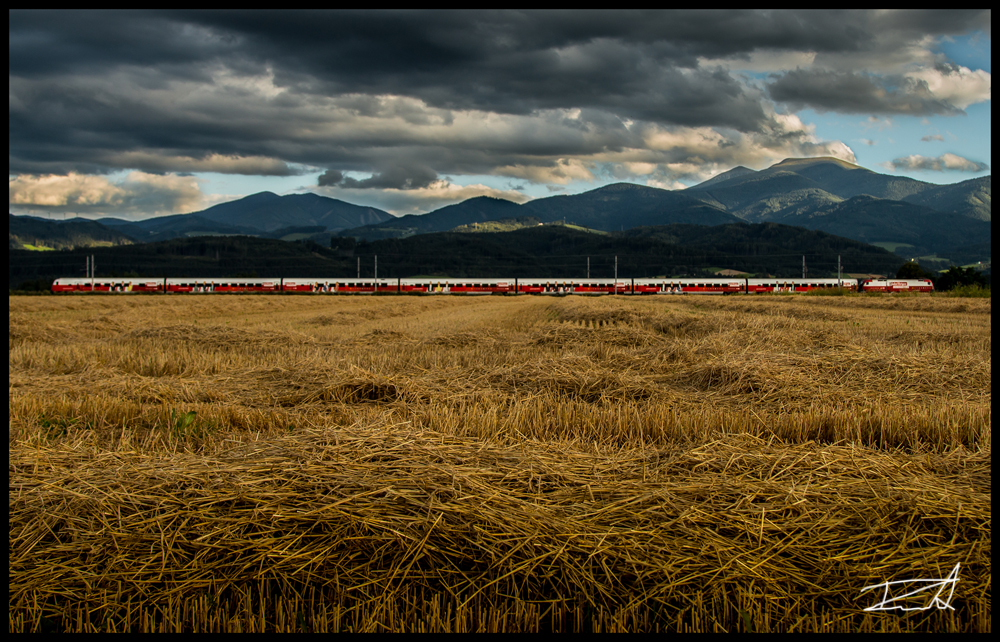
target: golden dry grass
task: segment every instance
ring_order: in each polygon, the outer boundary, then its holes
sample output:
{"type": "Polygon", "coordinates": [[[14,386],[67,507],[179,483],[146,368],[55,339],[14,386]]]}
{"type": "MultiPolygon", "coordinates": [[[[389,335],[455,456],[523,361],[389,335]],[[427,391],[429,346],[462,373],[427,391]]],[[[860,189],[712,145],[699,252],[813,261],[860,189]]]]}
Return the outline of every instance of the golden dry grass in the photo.
{"type": "Polygon", "coordinates": [[[990,630],[991,301],[920,297],[535,298],[236,296],[86,296],[9,298],[9,630],[327,631],[696,630],[990,630]],[[890,580],[943,577],[958,563],[962,568],[950,611],[864,613],[875,600],[861,588],[890,580]]]}

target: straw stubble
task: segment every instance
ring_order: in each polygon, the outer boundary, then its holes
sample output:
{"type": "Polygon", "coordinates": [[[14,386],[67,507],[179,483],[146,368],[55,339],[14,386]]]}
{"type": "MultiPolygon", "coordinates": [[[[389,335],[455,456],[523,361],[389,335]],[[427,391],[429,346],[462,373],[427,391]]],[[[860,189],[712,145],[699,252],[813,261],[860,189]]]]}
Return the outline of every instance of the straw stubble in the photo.
{"type": "Polygon", "coordinates": [[[11,298],[9,325],[10,630],[334,631],[691,630],[990,630],[990,303],[927,298],[458,298],[192,297],[11,298]],[[958,562],[962,570],[950,610],[927,610],[921,618],[863,612],[875,599],[861,588],[891,580],[944,576],[958,562]]]}

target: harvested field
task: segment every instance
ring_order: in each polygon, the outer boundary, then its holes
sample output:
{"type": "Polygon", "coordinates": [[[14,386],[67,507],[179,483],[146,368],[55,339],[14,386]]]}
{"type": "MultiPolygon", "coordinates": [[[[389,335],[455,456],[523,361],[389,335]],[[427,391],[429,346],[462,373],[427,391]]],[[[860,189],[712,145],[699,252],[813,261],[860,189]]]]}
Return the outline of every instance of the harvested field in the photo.
{"type": "MultiPolygon", "coordinates": [[[[101,296],[9,298],[9,630],[24,631],[985,631],[991,630],[991,301],[930,297],[541,297],[101,296]],[[862,588],[891,581],[945,577],[958,563],[959,580],[945,610],[865,612],[882,594],[862,588]]],[[[929,605],[934,590],[905,600],[908,609],[929,605]]]]}

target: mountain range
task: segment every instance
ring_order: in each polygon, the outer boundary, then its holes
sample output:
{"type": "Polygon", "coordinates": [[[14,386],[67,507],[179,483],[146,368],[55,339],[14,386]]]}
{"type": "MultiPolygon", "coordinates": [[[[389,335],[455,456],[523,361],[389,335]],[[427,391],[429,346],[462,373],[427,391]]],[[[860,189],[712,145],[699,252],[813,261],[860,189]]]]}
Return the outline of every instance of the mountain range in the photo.
{"type": "MultiPolygon", "coordinates": [[[[476,224],[515,219],[570,223],[594,230],[612,232],[642,227],[678,224],[716,225],[771,222],[817,230],[888,248],[906,256],[944,255],[958,248],[989,258],[991,225],[991,175],[951,185],[938,185],[903,177],[884,175],[832,157],[787,159],[761,171],[739,166],[685,190],[667,190],[627,183],[612,184],[583,193],[540,198],[521,204],[489,197],[477,197],[424,214],[396,217],[376,208],[359,206],[313,194],[277,195],[267,191],[193,213],[135,221],[102,219],[96,223],[128,239],[144,242],[208,235],[246,235],[287,240],[311,239],[327,245],[332,234],[370,241],[449,231],[458,228],[477,230],[476,224]]],[[[45,234],[15,234],[15,220],[31,217],[11,217],[10,248],[38,245],[23,239],[42,240],[45,234]]]]}
{"type": "Polygon", "coordinates": [[[832,157],[787,159],[760,172],[739,166],[686,190],[668,190],[623,183],[609,185],[580,194],[537,199],[521,205],[480,196],[421,216],[408,216],[344,231],[340,235],[372,240],[451,230],[460,224],[533,216],[543,223],[564,221],[602,231],[619,231],[642,226],[677,224],[719,225],[737,222],[774,222],[824,231],[855,240],[893,247],[905,246],[909,255],[934,254],[977,243],[989,237],[991,226],[991,176],[983,177],[952,185],[937,185],[908,178],[884,175],[832,157]]]}

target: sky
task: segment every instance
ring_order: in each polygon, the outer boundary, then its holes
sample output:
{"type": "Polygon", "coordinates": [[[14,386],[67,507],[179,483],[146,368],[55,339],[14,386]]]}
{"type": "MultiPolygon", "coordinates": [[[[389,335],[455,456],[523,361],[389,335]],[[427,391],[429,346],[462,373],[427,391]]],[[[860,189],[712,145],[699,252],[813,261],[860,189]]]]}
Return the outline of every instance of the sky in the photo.
{"type": "Polygon", "coordinates": [[[557,194],[581,193],[617,181],[681,190],[739,165],[760,170],[790,157],[833,156],[881,172],[945,185],[991,174],[991,11],[725,11],[431,11],[425,12],[167,11],[9,11],[9,212],[39,216],[137,219],[195,211],[265,190],[281,194],[310,192],[403,215],[419,214],[483,194],[519,202],[557,194]]]}

